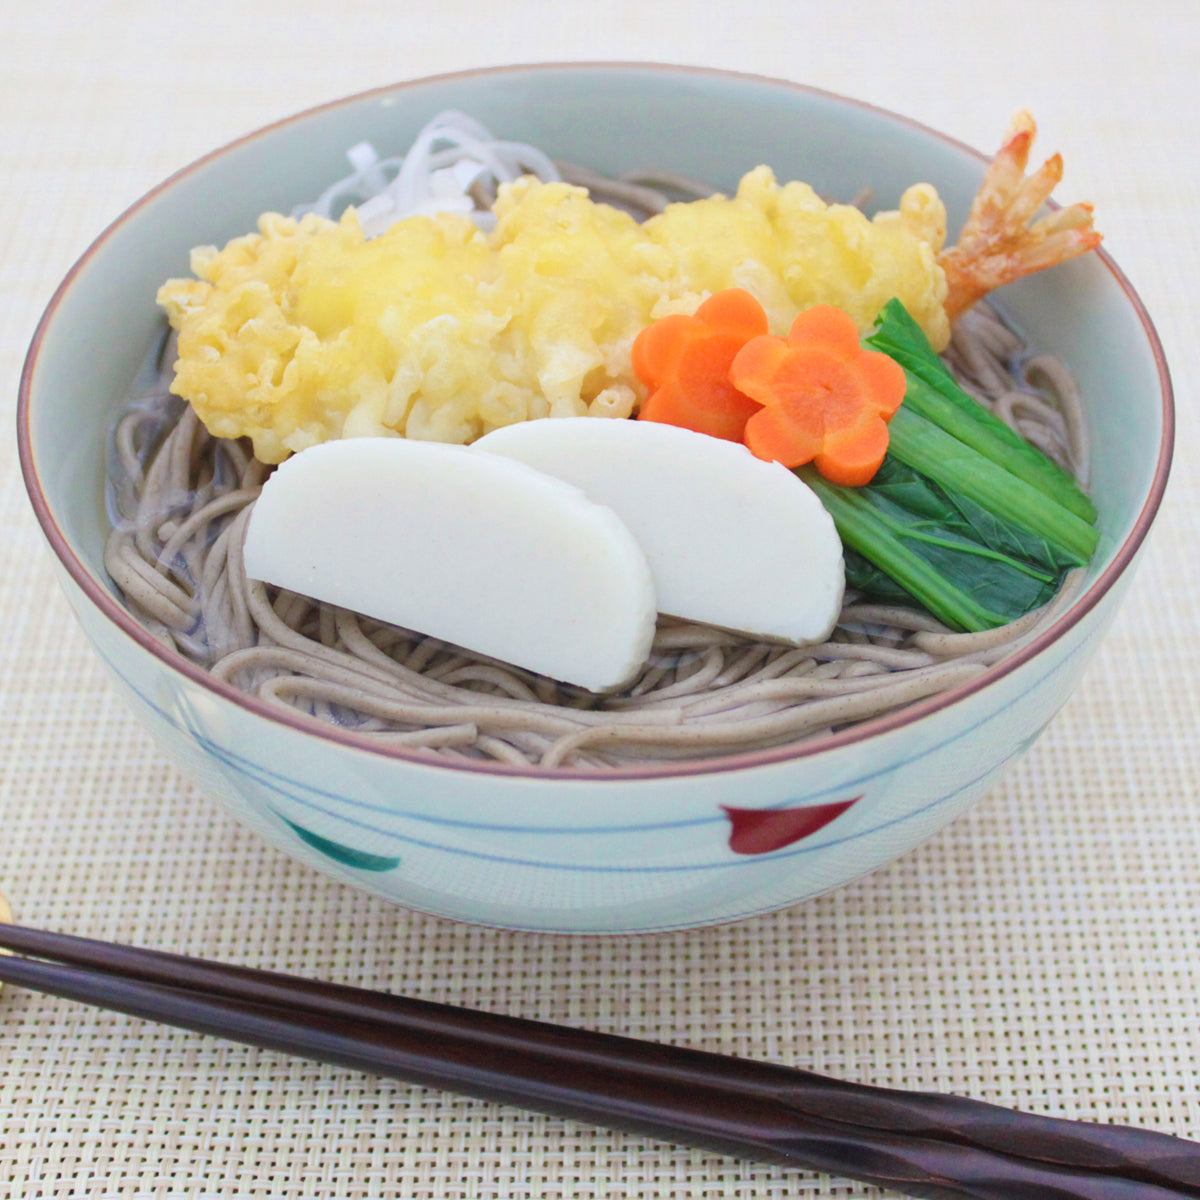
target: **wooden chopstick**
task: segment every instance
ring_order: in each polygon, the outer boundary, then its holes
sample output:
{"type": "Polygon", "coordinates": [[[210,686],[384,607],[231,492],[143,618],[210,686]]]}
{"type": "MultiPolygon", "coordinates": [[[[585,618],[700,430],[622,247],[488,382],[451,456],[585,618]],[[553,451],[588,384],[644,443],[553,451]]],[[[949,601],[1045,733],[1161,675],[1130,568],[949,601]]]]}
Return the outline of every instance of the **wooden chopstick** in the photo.
{"type": "Polygon", "coordinates": [[[139,1017],[286,1053],[738,1156],[805,1167],[924,1197],[968,1197],[977,1200],[1166,1200],[1170,1197],[1200,1198],[1200,1145],[1157,1132],[1035,1116],[952,1095],[905,1092],[831,1080],[802,1070],[571,1028],[60,934],[0,925],[0,946],[47,961],[0,956],[0,980],[139,1017]]]}

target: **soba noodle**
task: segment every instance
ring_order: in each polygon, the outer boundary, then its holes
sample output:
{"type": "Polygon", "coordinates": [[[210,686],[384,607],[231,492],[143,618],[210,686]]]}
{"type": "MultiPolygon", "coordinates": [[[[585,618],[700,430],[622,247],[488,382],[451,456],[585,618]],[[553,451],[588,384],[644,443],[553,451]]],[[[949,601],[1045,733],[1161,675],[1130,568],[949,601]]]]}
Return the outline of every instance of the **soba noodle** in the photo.
{"type": "MultiPolygon", "coordinates": [[[[451,760],[469,759],[549,767],[597,767],[711,757],[790,743],[870,719],[973,679],[1038,632],[1069,598],[1083,573],[1075,571],[1049,606],[1001,628],[971,635],[952,632],[922,610],[877,604],[848,592],[837,628],[827,643],[799,648],[765,643],[715,628],[661,618],[648,662],[632,686],[617,694],[593,694],[247,578],[241,551],[252,506],[269,468],[256,461],[242,443],[210,437],[188,406],[169,393],[174,341],[165,338],[113,432],[108,494],[113,527],[106,549],[106,567],[132,613],[160,640],[224,681],[271,703],[368,736],[380,743],[428,750],[451,760]]],[[[1045,356],[1030,357],[1022,340],[987,305],[978,305],[960,321],[945,358],[964,387],[1087,485],[1088,450],[1078,393],[1063,365],[1045,356]]],[[[623,181],[610,197],[645,214],[667,188],[687,194],[690,180],[623,181]]]]}

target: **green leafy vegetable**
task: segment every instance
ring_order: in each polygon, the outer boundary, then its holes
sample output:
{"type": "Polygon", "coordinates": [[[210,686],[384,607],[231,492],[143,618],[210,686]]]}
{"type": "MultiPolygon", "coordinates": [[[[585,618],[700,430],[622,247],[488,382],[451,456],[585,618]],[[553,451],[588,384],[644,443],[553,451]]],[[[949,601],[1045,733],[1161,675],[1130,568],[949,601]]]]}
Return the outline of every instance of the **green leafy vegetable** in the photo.
{"type": "Polygon", "coordinates": [[[796,472],[813,489],[833,519],[846,548],[847,583],[886,601],[916,601],[952,627],[975,632],[1004,624],[1048,602],[1057,589],[1062,573],[999,548],[1020,542],[1020,534],[998,521],[981,522],[973,511],[964,513],[950,493],[889,456],[870,485],[852,489],[828,483],[809,465],[796,472]]]}
{"type": "Polygon", "coordinates": [[[952,491],[962,494],[1007,521],[1044,539],[1065,564],[1082,565],[1089,560],[1099,538],[1095,527],[921,415],[902,406],[889,423],[889,454],[952,491]]]}
{"type": "Polygon", "coordinates": [[[896,298],[883,308],[874,331],[865,341],[894,359],[905,369],[908,383],[903,408],[919,414],[1088,523],[1096,519],[1096,508],[1070,475],[962,389],[930,345],[921,328],[896,298]]]}
{"type": "Polygon", "coordinates": [[[864,487],[843,487],[827,482],[809,465],[797,470],[832,515],[846,550],[847,579],[851,586],[884,600],[916,601],[953,628],[976,632],[1004,624],[1048,603],[1058,588],[1065,569],[1087,563],[1098,542],[1094,507],[1070,476],[958,386],[900,302],[893,300],[884,310],[868,343],[896,359],[905,370],[907,387],[904,403],[889,423],[889,452],[876,476],[864,487]]]}

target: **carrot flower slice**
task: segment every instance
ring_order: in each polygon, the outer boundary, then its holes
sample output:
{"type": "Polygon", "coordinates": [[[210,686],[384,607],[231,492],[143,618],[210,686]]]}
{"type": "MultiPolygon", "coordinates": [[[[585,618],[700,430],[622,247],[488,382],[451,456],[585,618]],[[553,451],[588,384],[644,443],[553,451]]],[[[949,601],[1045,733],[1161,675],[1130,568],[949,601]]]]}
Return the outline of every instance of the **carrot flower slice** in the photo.
{"type": "Polygon", "coordinates": [[[737,287],[715,293],[691,315],[675,314],[656,321],[640,332],[632,348],[633,370],[650,391],[638,414],[640,419],[672,424],[732,441],[742,441],[747,420],[759,409],[759,403],[737,389],[730,381],[729,370],[735,355],[752,339],[767,334],[768,322],[761,304],[748,292],[737,287]]]}
{"type": "Polygon", "coordinates": [[[800,313],[786,339],[765,334],[747,341],[731,362],[729,377],[734,387],[762,406],[747,419],[743,439],[755,456],[793,468],[811,461],[824,478],[846,487],[867,484],[881,465],[888,446],[887,422],[903,400],[906,384],[903,368],[884,353],[862,349],[854,320],[834,306],[819,306],[800,313]]]}

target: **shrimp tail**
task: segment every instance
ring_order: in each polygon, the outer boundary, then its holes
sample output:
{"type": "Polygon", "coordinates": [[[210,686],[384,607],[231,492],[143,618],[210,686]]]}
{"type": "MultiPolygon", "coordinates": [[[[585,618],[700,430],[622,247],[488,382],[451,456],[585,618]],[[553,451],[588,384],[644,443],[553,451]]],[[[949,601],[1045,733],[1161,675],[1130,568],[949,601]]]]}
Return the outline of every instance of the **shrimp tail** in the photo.
{"type": "Polygon", "coordinates": [[[1035,219],[1063,176],[1062,156],[1054,154],[1034,172],[1025,174],[1037,127],[1030,112],[1021,109],[1014,117],[1000,149],[988,169],[957,243],[937,255],[947,281],[946,313],[952,323],[982,297],[999,287],[1034,272],[1065,261],[1098,246],[1103,238],[1092,226],[1093,205],[1079,202],[1035,219]]]}

